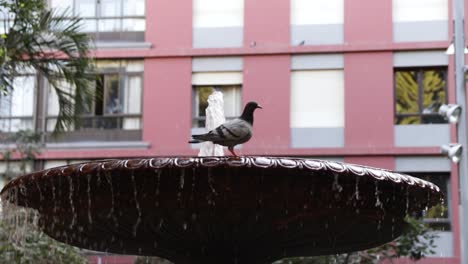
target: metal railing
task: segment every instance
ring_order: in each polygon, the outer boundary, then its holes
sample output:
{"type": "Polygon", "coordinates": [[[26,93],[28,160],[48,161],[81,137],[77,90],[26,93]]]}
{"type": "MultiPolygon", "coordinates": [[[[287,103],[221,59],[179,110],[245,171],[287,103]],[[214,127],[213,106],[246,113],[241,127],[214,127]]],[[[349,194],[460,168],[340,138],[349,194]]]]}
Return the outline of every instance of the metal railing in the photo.
{"type": "MultiPolygon", "coordinates": [[[[113,114],[111,115],[105,115],[101,116],[89,115],[80,116],[80,120],[78,124],[71,128],[69,128],[70,131],[85,130],[126,130],[124,129],[141,130],[141,114],[113,114]]],[[[58,117],[56,116],[46,116],[47,131],[52,131],[54,125],[58,117]]]]}

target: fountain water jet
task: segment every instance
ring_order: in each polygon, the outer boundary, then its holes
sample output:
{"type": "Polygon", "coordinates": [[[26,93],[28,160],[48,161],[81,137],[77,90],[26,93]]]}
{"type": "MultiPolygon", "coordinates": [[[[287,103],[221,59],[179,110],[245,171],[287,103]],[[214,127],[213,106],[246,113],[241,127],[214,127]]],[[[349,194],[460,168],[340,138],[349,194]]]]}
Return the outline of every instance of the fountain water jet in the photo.
{"type": "MultiPolygon", "coordinates": [[[[205,111],[206,121],[205,127],[207,132],[214,129],[225,122],[224,109],[224,103],[223,94],[219,91],[214,90],[212,94],[208,98],[208,106],[205,111]]],[[[223,146],[218,145],[214,144],[211,142],[202,142],[200,150],[198,156],[224,156],[223,146]]]]}

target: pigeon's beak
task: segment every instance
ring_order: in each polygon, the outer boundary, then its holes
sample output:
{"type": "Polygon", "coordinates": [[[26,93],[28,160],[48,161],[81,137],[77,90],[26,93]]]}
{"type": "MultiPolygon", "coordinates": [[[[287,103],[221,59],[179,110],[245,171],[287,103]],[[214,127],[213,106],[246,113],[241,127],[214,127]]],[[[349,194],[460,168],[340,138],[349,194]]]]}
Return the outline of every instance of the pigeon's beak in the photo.
{"type": "Polygon", "coordinates": [[[263,108],[259,105],[258,104],[256,108],[258,108],[262,109],[263,108]]]}

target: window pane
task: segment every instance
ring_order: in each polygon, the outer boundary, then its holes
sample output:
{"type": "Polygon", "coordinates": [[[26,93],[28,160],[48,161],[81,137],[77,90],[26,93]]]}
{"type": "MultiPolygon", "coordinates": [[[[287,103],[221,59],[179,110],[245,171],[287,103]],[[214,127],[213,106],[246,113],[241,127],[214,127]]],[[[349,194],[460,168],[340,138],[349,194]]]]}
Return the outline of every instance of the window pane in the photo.
{"type": "Polygon", "coordinates": [[[440,105],[446,103],[446,94],[445,90],[446,84],[444,71],[440,70],[430,70],[423,72],[423,101],[424,113],[437,113],[440,105]]]}
{"type": "Polygon", "coordinates": [[[124,19],[122,20],[123,26],[122,31],[145,31],[145,19],[124,19]]]}
{"type": "Polygon", "coordinates": [[[205,119],[206,115],[205,111],[208,106],[208,97],[212,94],[215,89],[223,93],[224,107],[224,114],[226,118],[230,118],[234,117],[239,116],[242,108],[241,103],[241,85],[236,85],[232,86],[194,86],[193,111],[193,127],[205,127],[205,119]]]}
{"type": "Polygon", "coordinates": [[[92,32],[97,32],[97,20],[95,19],[83,19],[82,21],[82,25],[80,29],[81,32],[87,32],[85,33],[92,32]]]}
{"type": "Polygon", "coordinates": [[[13,85],[14,87],[11,98],[12,102],[11,103],[11,116],[33,116],[34,98],[35,76],[24,76],[22,77],[15,78],[13,85]]]}
{"type": "Polygon", "coordinates": [[[75,10],[76,10],[75,14],[80,16],[81,17],[96,17],[96,0],[78,0],[80,1],[75,1],[75,10]]]}
{"type": "Polygon", "coordinates": [[[115,75],[107,75],[104,77],[105,95],[104,93],[105,106],[104,113],[108,114],[121,113],[122,109],[122,106],[120,100],[121,100],[119,94],[119,77],[116,73],[115,75]]]}
{"type": "Polygon", "coordinates": [[[5,8],[1,6],[0,7],[0,19],[3,20],[8,18],[9,16],[9,9],[5,8]]]}
{"type": "Polygon", "coordinates": [[[129,130],[140,129],[141,129],[141,122],[140,118],[124,118],[123,121],[123,129],[129,130]]]}
{"type": "Polygon", "coordinates": [[[0,34],[3,34],[8,32],[8,30],[9,29],[5,28],[6,26],[5,22],[1,21],[0,24],[0,34]]]}
{"type": "Polygon", "coordinates": [[[70,15],[73,11],[73,0],[51,0],[51,7],[55,9],[59,12],[64,12],[66,11],[70,13],[70,15]]]}
{"type": "Polygon", "coordinates": [[[126,67],[126,72],[143,72],[144,70],[144,63],[143,63],[140,61],[128,61],[126,67]]]}
{"type": "Polygon", "coordinates": [[[396,92],[395,95],[395,111],[397,115],[395,122],[397,124],[421,124],[421,119],[419,105],[419,99],[418,92],[419,94],[418,81],[418,75],[417,71],[409,70],[407,71],[399,71],[395,72],[394,79],[396,92]]]}
{"type": "Polygon", "coordinates": [[[120,17],[121,15],[121,0],[100,0],[100,17],[120,17]]]}
{"type": "Polygon", "coordinates": [[[448,9],[449,5],[447,0],[392,0],[393,16],[393,22],[423,21],[448,20],[448,9]]]}
{"type": "Polygon", "coordinates": [[[193,27],[239,27],[243,26],[243,22],[244,0],[232,0],[228,1],[210,0],[194,0],[193,3],[193,27]]]}
{"type": "Polygon", "coordinates": [[[124,8],[123,7],[124,12],[124,16],[144,16],[145,14],[145,0],[123,0],[124,8]]]}
{"type": "Polygon", "coordinates": [[[343,70],[302,70],[291,72],[291,101],[290,124],[292,128],[309,127],[344,127],[344,79],[343,70]]]}
{"type": "Polygon", "coordinates": [[[124,95],[122,96],[123,100],[124,108],[124,113],[133,114],[140,114],[141,112],[141,99],[142,95],[141,92],[142,84],[142,80],[141,76],[132,76],[128,78],[128,82],[126,86],[124,88],[124,95]]]}
{"type": "Polygon", "coordinates": [[[241,111],[241,90],[240,86],[230,86],[226,87],[223,87],[219,90],[223,93],[224,105],[224,110],[225,116],[226,118],[239,116],[241,111]]]}
{"type": "Polygon", "coordinates": [[[205,117],[206,115],[205,110],[208,106],[208,101],[207,101],[209,96],[213,91],[213,87],[211,86],[206,86],[204,87],[197,87],[196,90],[196,107],[197,111],[196,112],[198,117],[205,117]]]}
{"type": "Polygon", "coordinates": [[[395,74],[396,100],[396,113],[398,114],[419,113],[418,98],[418,88],[417,71],[397,71],[395,74]]]}
{"type": "Polygon", "coordinates": [[[99,31],[102,32],[120,32],[121,30],[121,20],[119,19],[100,19],[99,22],[99,31]]]}
{"type": "Polygon", "coordinates": [[[394,78],[396,92],[395,107],[396,118],[395,121],[396,124],[416,124],[447,123],[438,113],[439,105],[446,103],[446,70],[442,69],[422,69],[416,70],[399,70],[395,72],[394,78]]]}
{"type": "Polygon", "coordinates": [[[291,24],[296,25],[319,24],[343,24],[344,18],[344,0],[291,0],[291,24]]]}

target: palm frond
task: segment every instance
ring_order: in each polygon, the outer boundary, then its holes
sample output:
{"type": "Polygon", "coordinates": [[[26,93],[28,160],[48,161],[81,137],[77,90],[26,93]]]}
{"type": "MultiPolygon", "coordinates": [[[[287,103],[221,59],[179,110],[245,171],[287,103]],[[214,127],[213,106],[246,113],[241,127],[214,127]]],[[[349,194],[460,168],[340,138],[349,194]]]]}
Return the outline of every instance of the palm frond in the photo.
{"type": "MultiPolygon", "coordinates": [[[[49,84],[56,92],[60,109],[54,132],[60,132],[80,121],[79,115],[88,109],[94,98],[92,83],[94,76],[92,65],[92,61],[88,56],[90,37],[80,31],[82,23],[81,18],[73,17],[66,11],[60,13],[42,8],[31,12],[24,12],[20,7],[15,14],[15,21],[4,40],[5,54],[0,60],[1,65],[0,72],[0,80],[3,87],[12,86],[13,80],[22,67],[33,68],[36,72],[46,79],[49,84]],[[64,81],[69,85],[63,85],[64,81]]],[[[33,0],[22,0],[23,4],[35,5],[33,0]]],[[[33,7],[43,6],[44,2],[33,7]]],[[[16,5],[10,8],[15,9],[16,5]]]]}

